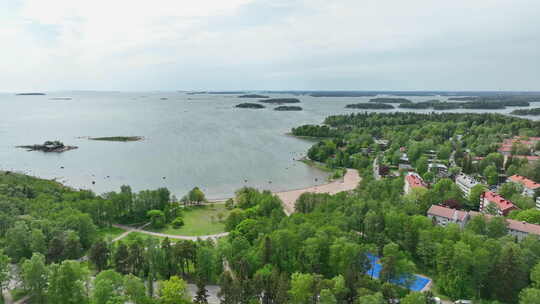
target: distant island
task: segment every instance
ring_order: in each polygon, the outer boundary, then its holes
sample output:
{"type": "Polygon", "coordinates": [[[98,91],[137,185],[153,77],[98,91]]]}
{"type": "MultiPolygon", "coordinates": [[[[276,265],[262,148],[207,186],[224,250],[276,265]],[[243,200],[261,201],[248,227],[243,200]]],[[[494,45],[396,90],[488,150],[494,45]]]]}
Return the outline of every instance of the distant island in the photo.
{"type": "Polygon", "coordinates": [[[510,114],[515,115],[520,115],[524,116],[528,115],[533,116],[539,116],[540,114],[540,108],[533,108],[529,109],[518,109],[511,112],[510,114]]]}
{"type": "Polygon", "coordinates": [[[41,93],[32,92],[28,93],[21,93],[15,94],[18,96],[39,96],[46,95],[45,93],[41,93]]]}
{"type": "Polygon", "coordinates": [[[265,106],[260,104],[252,103],[242,103],[235,106],[237,108],[241,108],[256,109],[260,109],[265,108],[265,106]]]}
{"type": "Polygon", "coordinates": [[[300,100],[296,98],[275,98],[271,99],[259,100],[259,102],[272,104],[276,104],[295,103],[300,103],[300,100]]]}
{"type": "Polygon", "coordinates": [[[373,97],[378,95],[370,92],[358,92],[350,91],[352,92],[342,91],[329,91],[327,92],[315,92],[310,94],[310,96],[315,97],[373,97]]]}
{"type": "Polygon", "coordinates": [[[346,105],[345,109],[346,108],[355,109],[394,109],[394,106],[390,105],[391,104],[379,103],[355,103],[357,104],[352,104],[346,105]]]}
{"type": "Polygon", "coordinates": [[[241,95],[237,97],[239,98],[268,98],[270,97],[265,95],[251,94],[247,94],[245,95],[241,95]]]}
{"type": "Polygon", "coordinates": [[[274,109],[274,110],[279,111],[301,111],[303,110],[302,107],[296,106],[279,106],[275,108],[274,109]]]}
{"type": "Polygon", "coordinates": [[[92,140],[101,141],[109,141],[124,142],[139,141],[143,140],[143,137],[141,136],[114,136],[112,137],[89,137],[88,139],[92,140]]]}
{"type": "Polygon", "coordinates": [[[72,100],[72,98],[70,97],[55,97],[53,98],[48,99],[50,100],[72,100]]]}
{"type": "Polygon", "coordinates": [[[53,152],[59,153],[79,148],[76,146],[67,146],[63,143],[59,141],[46,141],[42,144],[28,145],[17,146],[17,148],[23,148],[28,150],[26,151],[32,151],[53,152]]]}
{"type": "Polygon", "coordinates": [[[374,98],[369,100],[369,102],[380,103],[396,103],[400,104],[407,103],[412,103],[412,101],[408,99],[404,98],[388,98],[382,97],[380,98],[374,98]]]}

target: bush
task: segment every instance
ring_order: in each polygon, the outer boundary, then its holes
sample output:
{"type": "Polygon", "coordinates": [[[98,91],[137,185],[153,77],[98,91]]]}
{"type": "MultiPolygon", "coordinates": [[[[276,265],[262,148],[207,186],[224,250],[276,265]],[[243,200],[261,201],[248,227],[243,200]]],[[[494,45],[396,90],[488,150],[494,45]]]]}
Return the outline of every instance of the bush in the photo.
{"type": "Polygon", "coordinates": [[[182,217],[178,217],[173,220],[172,225],[175,228],[179,228],[183,226],[184,226],[184,221],[182,217]]]}

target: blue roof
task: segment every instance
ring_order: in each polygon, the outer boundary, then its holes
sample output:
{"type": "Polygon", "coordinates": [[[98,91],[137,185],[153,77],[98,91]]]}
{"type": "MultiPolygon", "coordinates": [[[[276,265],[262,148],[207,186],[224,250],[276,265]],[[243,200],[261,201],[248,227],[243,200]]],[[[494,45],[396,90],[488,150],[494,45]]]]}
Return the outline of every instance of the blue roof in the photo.
{"type": "MultiPolygon", "coordinates": [[[[407,287],[406,276],[396,280],[392,280],[391,283],[405,287],[413,291],[420,291],[427,285],[432,281],[425,277],[420,276],[413,273],[413,282],[407,287]]],[[[379,262],[379,257],[371,254],[367,254],[368,258],[370,262],[370,269],[365,273],[374,278],[379,279],[382,266],[379,262]]]]}

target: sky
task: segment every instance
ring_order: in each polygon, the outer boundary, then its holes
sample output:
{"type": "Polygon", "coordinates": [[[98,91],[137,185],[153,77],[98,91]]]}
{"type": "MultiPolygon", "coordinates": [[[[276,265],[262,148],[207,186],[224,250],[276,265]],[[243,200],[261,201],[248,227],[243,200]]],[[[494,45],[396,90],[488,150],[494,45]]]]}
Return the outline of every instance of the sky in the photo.
{"type": "Polygon", "coordinates": [[[76,90],[335,90],[540,90],[540,0],[457,0],[447,1],[423,0],[120,0],[1,0],[0,5],[0,92],[76,90]]]}

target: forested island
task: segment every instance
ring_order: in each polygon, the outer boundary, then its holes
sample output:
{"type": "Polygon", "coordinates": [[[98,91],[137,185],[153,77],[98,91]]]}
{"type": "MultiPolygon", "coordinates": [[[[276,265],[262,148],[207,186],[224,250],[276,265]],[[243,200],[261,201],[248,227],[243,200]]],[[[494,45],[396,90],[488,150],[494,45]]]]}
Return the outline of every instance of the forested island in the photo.
{"type": "Polygon", "coordinates": [[[43,93],[35,92],[32,92],[28,93],[18,93],[15,95],[20,96],[42,96],[47,94],[43,93]]]}
{"type": "Polygon", "coordinates": [[[268,98],[270,97],[265,95],[251,94],[247,94],[245,95],[241,95],[237,97],[240,98],[260,98],[258,99],[263,98],[268,98]]]}
{"type": "Polygon", "coordinates": [[[112,136],[110,137],[89,137],[88,139],[92,140],[101,141],[113,141],[122,142],[139,141],[143,140],[143,137],[141,136],[112,136]]]}
{"type": "Polygon", "coordinates": [[[274,109],[274,110],[279,111],[301,111],[303,110],[302,107],[296,106],[279,106],[275,108],[274,109]]]}
{"type": "Polygon", "coordinates": [[[536,116],[540,115],[540,108],[532,108],[530,109],[520,109],[514,110],[509,114],[516,115],[520,115],[525,116],[527,115],[536,116]]]}
{"type": "Polygon", "coordinates": [[[372,97],[378,95],[375,93],[370,92],[348,91],[323,91],[319,92],[314,92],[309,94],[310,96],[315,97],[372,97]]]}
{"type": "Polygon", "coordinates": [[[408,99],[404,98],[392,98],[382,97],[380,98],[373,98],[369,100],[369,102],[378,103],[395,103],[399,104],[408,103],[412,103],[412,101],[408,99]]]}
{"type": "Polygon", "coordinates": [[[237,105],[234,107],[239,108],[256,109],[261,109],[265,108],[265,106],[260,104],[252,103],[242,103],[237,105]]]}
{"type": "Polygon", "coordinates": [[[354,104],[349,104],[345,106],[345,108],[356,109],[394,109],[394,106],[390,105],[391,104],[379,103],[358,103],[354,104]]]}
{"type": "Polygon", "coordinates": [[[300,103],[300,100],[296,98],[271,98],[273,99],[269,99],[259,100],[259,102],[271,104],[277,104],[296,103],[300,103]]]}
{"type": "Polygon", "coordinates": [[[17,146],[17,148],[23,148],[28,150],[26,151],[36,151],[49,152],[53,152],[60,153],[79,148],[76,146],[67,146],[63,143],[59,141],[47,141],[42,144],[29,145],[25,145],[17,146]]]}

